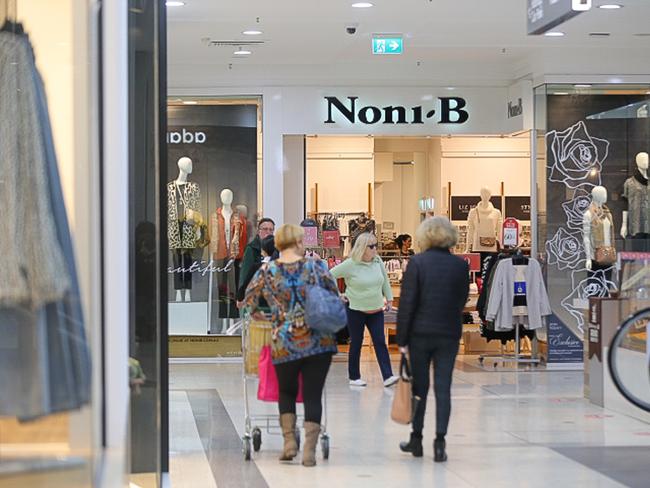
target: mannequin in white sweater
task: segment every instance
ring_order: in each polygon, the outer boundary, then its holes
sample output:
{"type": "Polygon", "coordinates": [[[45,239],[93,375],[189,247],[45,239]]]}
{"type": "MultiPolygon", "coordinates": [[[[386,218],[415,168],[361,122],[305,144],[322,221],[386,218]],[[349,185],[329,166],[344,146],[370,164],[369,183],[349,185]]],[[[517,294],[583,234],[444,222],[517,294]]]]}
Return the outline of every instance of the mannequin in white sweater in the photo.
{"type": "Polygon", "coordinates": [[[503,222],[503,218],[500,210],[496,209],[490,200],[492,194],[490,190],[485,187],[481,189],[481,201],[469,212],[468,221],[467,247],[466,252],[497,252],[497,246],[496,241],[498,241],[503,222]],[[481,238],[494,238],[494,245],[489,245],[481,244],[481,238]]]}

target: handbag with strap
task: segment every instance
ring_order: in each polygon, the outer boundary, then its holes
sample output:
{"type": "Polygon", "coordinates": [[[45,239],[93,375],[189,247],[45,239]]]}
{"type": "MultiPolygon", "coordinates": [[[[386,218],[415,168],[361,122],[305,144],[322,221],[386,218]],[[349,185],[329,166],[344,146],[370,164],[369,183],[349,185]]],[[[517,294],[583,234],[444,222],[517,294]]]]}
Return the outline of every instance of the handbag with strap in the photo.
{"type": "Polygon", "coordinates": [[[399,379],[396,386],[395,393],[391,410],[391,418],[394,422],[405,425],[411,423],[420,400],[419,397],[413,395],[412,388],[412,378],[406,354],[402,353],[400,362],[399,379]]]}
{"type": "Polygon", "coordinates": [[[316,331],[333,334],[337,332],[347,325],[347,314],[345,306],[337,292],[325,288],[321,285],[320,280],[314,268],[312,268],[312,274],[314,278],[314,283],[307,286],[306,290],[305,319],[307,326],[316,331]]]}
{"type": "Polygon", "coordinates": [[[616,251],[615,247],[611,246],[604,246],[596,248],[595,253],[595,260],[598,264],[605,265],[611,265],[615,263],[617,259],[616,251]]]}
{"type": "Polygon", "coordinates": [[[493,237],[487,236],[481,236],[481,228],[480,213],[478,209],[476,209],[476,213],[479,226],[478,228],[479,236],[479,245],[482,247],[494,247],[496,244],[496,237],[492,236],[493,237]]]}

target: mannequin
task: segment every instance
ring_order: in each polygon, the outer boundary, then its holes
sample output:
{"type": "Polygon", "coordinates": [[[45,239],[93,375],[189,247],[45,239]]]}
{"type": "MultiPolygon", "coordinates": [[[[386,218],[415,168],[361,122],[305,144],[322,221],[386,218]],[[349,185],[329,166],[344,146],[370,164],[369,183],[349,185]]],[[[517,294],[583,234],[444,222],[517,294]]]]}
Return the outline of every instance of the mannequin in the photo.
{"type": "MultiPolygon", "coordinates": [[[[174,269],[189,269],[193,262],[193,252],[196,247],[197,236],[194,224],[195,214],[199,211],[200,199],[200,189],[197,183],[187,181],[193,170],[193,161],[188,157],[181,157],[177,163],[179,170],[178,178],[167,185],[168,197],[168,234],[169,246],[173,253],[173,259],[174,269]]],[[[191,273],[182,271],[174,273],[174,287],[176,291],[176,301],[182,301],[184,292],[186,303],[191,301],[192,278],[191,273]]]]}
{"type": "Polygon", "coordinates": [[[614,226],[611,213],[605,204],[607,200],[607,189],[601,186],[597,186],[592,189],[592,202],[589,208],[585,213],[583,217],[583,240],[586,257],[586,269],[596,271],[599,269],[607,269],[611,267],[612,263],[599,263],[596,259],[596,249],[599,247],[610,247],[614,246],[614,226]]]}
{"type": "Polygon", "coordinates": [[[218,296],[212,298],[218,300],[219,306],[212,309],[216,315],[213,319],[234,318],[239,317],[236,305],[236,289],[239,278],[240,262],[243,258],[244,251],[247,240],[246,220],[237,210],[233,209],[232,203],[234,198],[233,191],[227,188],[222,190],[220,194],[221,206],[212,214],[210,224],[210,249],[212,257],[217,267],[227,270],[216,275],[217,283],[216,292],[218,296]]]}
{"type": "Polygon", "coordinates": [[[622,213],[622,223],[620,234],[624,239],[628,237],[628,232],[630,237],[638,239],[650,238],[650,189],[648,186],[648,178],[649,156],[647,152],[639,152],[636,157],[636,170],[634,175],[626,180],[624,184],[623,194],[623,198],[627,201],[628,209],[622,213]]]}
{"type": "Polygon", "coordinates": [[[481,201],[474,208],[470,210],[468,217],[467,252],[493,253],[497,251],[497,243],[502,226],[503,220],[500,210],[496,209],[490,201],[491,195],[491,191],[485,187],[480,191],[481,201]],[[486,238],[491,238],[495,241],[493,245],[488,245],[484,243],[486,238]],[[481,245],[481,239],[485,240],[481,245]]]}

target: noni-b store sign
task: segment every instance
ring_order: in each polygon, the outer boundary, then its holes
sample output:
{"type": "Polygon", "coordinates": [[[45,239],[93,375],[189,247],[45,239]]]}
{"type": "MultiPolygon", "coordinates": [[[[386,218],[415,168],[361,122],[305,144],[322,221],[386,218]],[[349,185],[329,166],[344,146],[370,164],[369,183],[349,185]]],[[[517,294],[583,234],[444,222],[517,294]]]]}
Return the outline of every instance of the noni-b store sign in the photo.
{"type": "Polygon", "coordinates": [[[345,121],[351,124],[359,124],[369,126],[378,124],[387,125],[408,125],[447,124],[458,125],[466,123],[470,118],[466,100],[461,97],[438,97],[436,104],[433,99],[427,104],[419,104],[411,106],[406,106],[398,104],[390,104],[379,106],[363,102],[358,96],[348,96],[344,99],[334,96],[325,96],[324,100],[327,105],[327,117],[324,123],[329,124],[345,121]]]}

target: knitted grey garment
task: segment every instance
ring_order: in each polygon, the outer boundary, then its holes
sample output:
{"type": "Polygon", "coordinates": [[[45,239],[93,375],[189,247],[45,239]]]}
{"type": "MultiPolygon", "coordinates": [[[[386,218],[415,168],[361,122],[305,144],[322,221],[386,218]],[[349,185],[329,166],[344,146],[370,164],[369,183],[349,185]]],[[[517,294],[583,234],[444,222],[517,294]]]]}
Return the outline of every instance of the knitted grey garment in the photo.
{"type": "Polygon", "coordinates": [[[46,158],[43,140],[44,128],[39,116],[34,57],[30,46],[25,38],[6,32],[0,32],[0,208],[4,214],[0,217],[0,268],[2,275],[0,282],[0,306],[10,306],[21,305],[36,308],[60,300],[70,287],[71,281],[57,236],[50,200],[47,178],[46,158]]]}

